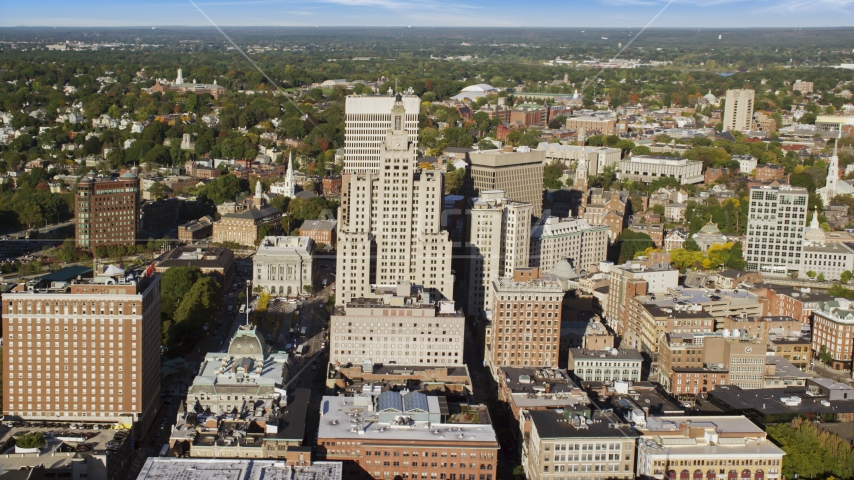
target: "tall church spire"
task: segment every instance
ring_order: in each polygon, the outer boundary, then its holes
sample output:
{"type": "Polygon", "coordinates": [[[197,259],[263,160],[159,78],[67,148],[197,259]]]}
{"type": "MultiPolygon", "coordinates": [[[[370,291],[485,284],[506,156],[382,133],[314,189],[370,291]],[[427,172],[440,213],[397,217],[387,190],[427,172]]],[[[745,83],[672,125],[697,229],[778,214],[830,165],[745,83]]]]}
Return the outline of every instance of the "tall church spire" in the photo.
{"type": "Polygon", "coordinates": [[[292,199],[295,195],[294,166],[293,168],[293,155],[292,150],[289,154],[288,170],[286,174],[285,181],[284,196],[292,199]]]}

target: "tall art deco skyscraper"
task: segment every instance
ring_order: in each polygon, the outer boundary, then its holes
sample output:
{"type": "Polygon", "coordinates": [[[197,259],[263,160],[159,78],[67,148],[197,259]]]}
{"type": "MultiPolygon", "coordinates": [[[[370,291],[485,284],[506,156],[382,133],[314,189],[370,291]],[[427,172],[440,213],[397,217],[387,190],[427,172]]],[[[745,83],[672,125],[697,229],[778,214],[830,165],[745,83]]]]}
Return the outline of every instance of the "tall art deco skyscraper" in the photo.
{"type": "Polygon", "coordinates": [[[453,299],[454,276],[451,271],[451,243],[446,232],[441,230],[441,216],[444,178],[440,171],[415,169],[416,147],[406,129],[407,116],[402,98],[398,94],[391,110],[391,125],[380,147],[379,163],[375,172],[353,173],[344,175],[338,226],[339,230],[337,272],[338,289],[336,303],[341,306],[351,299],[369,295],[373,284],[393,285],[406,282],[436,289],[449,300],[453,299]]]}

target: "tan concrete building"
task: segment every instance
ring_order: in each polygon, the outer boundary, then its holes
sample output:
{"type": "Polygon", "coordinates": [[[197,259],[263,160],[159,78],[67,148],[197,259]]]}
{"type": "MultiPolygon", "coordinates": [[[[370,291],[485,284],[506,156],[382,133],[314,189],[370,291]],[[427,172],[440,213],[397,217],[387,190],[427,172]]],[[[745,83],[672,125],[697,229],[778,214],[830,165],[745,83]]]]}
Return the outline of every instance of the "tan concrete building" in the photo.
{"type": "MultiPolygon", "coordinates": [[[[418,142],[418,118],[420,110],[420,99],[413,95],[402,96],[396,100],[395,96],[385,95],[351,95],[346,98],[345,107],[345,128],[344,173],[380,173],[381,155],[388,130],[393,129],[391,111],[397,100],[405,110],[400,127],[407,132],[406,140],[414,145],[418,142]]],[[[413,156],[411,168],[415,166],[413,156]]]]}
{"type": "Polygon", "coordinates": [[[589,135],[614,135],[618,133],[617,119],[615,114],[601,114],[599,115],[587,115],[570,117],[567,119],[566,128],[571,130],[578,131],[582,129],[589,135]]]}
{"type": "Polygon", "coordinates": [[[496,376],[498,367],[536,367],[557,368],[559,359],[561,308],[564,291],[559,283],[536,279],[521,282],[508,279],[494,279],[493,284],[493,314],[491,323],[486,327],[484,360],[496,376]]]}
{"type": "Polygon", "coordinates": [[[566,218],[562,219],[550,216],[546,218],[532,229],[530,237],[530,257],[529,266],[538,268],[545,273],[551,271],[560,260],[568,260],[577,273],[590,269],[606,259],[610,229],[603,225],[592,226],[585,219],[566,218]]]}
{"type": "Polygon", "coordinates": [[[485,320],[486,312],[491,311],[493,307],[492,279],[512,277],[516,269],[529,267],[529,239],[531,235],[531,224],[532,204],[509,200],[503,191],[482,191],[479,197],[470,200],[469,216],[466,247],[469,252],[466,259],[468,290],[466,314],[474,317],[479,320],[485,320]]]}
{"type": "Polygon", "coordinates": [[[526,147],[509,147],[499,150],[491,150],[479,152],[470,152],[469,157],[471,162],[464,186],[464,194],[469,197],[477,197],[484,191],[500,190],[505,192],[506,197],[514,201],[529,203],[533,206],[532,215],[538,217],[542,215],[543,178],[545,153],[541,150],[533,150],[526,147]]]}
{"type": "Polygon", "coordinates": [[[451,270],[451,242],[446,231],[442,230],[441,210],[444,191],[444,175],[438,170],[421,170],[415,168],[415,143],[410,140],[410,133],[403,128],[406,112],[403,99],[398,98],[391,109],[392,126],[382,144],[379,171],[375,173],[359,173],[345,176],[338,215],[337,283],[336,304],[342,306],[353,299],[370,296],[370,285],[375,284],[390,285],[406,283],[420,285],[427,289],[437,289],[446,299],[453,300],[454,275],[451,270]]]}
{"type": "Polygon", "coordinates": [[[567,369],[572,371],[577,378],[582,381],[594,381],[601,382],[626,381],[637,382],[641,381],[641,366],[643,358],[639,351],[630,349],[619,350],[615,349],[601,350],[592,350],[581,348],[573,348],[569,350],[567,369]]]}
{"type": "Polygon", "coordinates": [[[530,434],[526,435],[522,445],[522,464],[527,478],[531,480],[555,480],[563,478],[612,479],[635,479],[635,446],[638,436],[634,429],[610,411],[592,410],[588,407],[567,408],[560,412],[555,410],[531,411],[524,414],[530,424],[530,434]]]}
{"type": "Polygon", "coordinates": [[[375,286],[371,297],[351,299],[343,306],[336,307],[330,319],[330,363],[336,365],[359,364],[370,363],[421,366],[446,366],[463,365],[465,318],[461,311],[455,310],[453,302],[435,298],[436,293],[408,284],[401,284],[396,286],[375,286]]]}
{"type": "Polygon", "coordinates": [[[759,427],[743,416],[654,416],[646,419],[643,425],[636,426],[642,435],[638,443],[637,462],[637,478],[663,480],[691,479],[720,480],[780,480],[782,476],[782,462],[785,452],[768,439],[766,433],[759,427]]]}
{"type": "Polygon", "coordinates": [[[139,229],[140,193],[140,182],[138,177],[129,171],[116,178],[98,177],[93,170],[79,180],[75,197],[75,236],[76,248],[91,251],[98,247],[114,245],[135,246],[139,229]]]}
{"type": "Polygon", "coordinates": [[[754,101],[755,91],[747,89],[733,89],[726,91],[724,110],[724,114],[722,118],[723,128],[724,132],[731,130],[742,131],[746,129],[750,129],[753,117],[754,109],[754,101]]]}
{"type": "Polygon", "coordinates": [[[160,317],[160,275],[151,267],[144,272],[127,272],[111,265],[96,275],[87,267],[70,267],[43,277],[35,284],[21,284],[3,296],[3,414],[8,418],[72,422],[137,424],[137,432],[145,432],[156,416],[159,403],[161,326],[160,317]]]}

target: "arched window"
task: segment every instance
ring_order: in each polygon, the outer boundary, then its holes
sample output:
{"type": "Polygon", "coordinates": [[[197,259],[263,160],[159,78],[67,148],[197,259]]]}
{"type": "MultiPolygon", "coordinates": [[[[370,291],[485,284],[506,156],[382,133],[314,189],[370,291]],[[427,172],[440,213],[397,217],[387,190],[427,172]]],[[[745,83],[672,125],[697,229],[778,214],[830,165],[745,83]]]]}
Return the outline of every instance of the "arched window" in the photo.
{"type": "Polygon", "coordinates": [[[670,471],[668,471],[668,478],[671,480],[676,480],[677,476],[676,472],[672,470],[670,471]]]}
{"type": "Polygon", "coordinates": [[[749,469],[744,469],[741,473],[741,478],[744,479],[749,479],[753,476],[752,475],[749,469]]]}
{"type": "Polygon", "coordinates": [[[730,480],[734,480],[738,478],[738,474],[737,471],[733,470],[730,470],[728,473],[728,479],[730,480]]]}
{"type": "Polygon", "coordinates": [[[764,480],[764,472],[761,468],[754,473],[754,479],[757,480],[764,480]]]}
{"type": "Polygon", "coordinates": [[[709,479],[715,479],[716,477],[716,472],[712,469],[711,469],[707,471],[706,478],[709,479]]]}
{"type": "Polygon", "coordinates": [[[703,474],[701,470],[697,469],[693,472],[693,478],[696,480],[700,480],[703,478],[703,474]]]}
{"type": "Polygon", "coordinates": [[[690,472],[687,470],[682,470],[680,474],[680,480],[688,480],[690,477],[690,472]]]}

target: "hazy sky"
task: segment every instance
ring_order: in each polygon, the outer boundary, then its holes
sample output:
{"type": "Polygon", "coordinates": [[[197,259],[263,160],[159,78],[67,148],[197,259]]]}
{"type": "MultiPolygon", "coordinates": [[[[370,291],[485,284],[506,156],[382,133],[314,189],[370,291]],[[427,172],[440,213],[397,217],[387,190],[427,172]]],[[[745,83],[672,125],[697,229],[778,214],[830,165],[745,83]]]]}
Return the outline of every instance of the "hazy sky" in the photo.
{"type": "MultiPolygon", "coordinates": [[[[854,26],[854,0],[672,0],[668,6],[668,0],[417,0],[200,0],[196,3],[215,22],[224,26],[406,26],[471,26],[620,27],[641,27],[662,12],[650,27],[825,27],[854,26]]],[[[188,0],[141,0],[137,1],[87,0],[75,3],[64,0],[0,1],[0,26],[108,26],[209,25],[207,21],[188,0]]]]}

